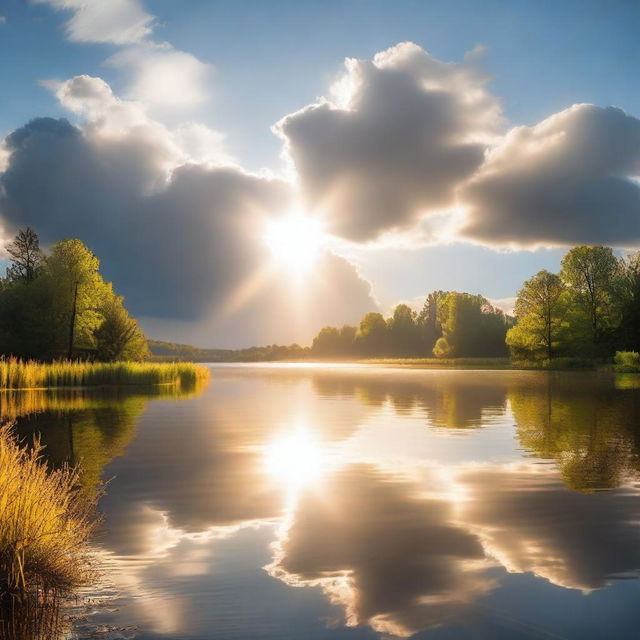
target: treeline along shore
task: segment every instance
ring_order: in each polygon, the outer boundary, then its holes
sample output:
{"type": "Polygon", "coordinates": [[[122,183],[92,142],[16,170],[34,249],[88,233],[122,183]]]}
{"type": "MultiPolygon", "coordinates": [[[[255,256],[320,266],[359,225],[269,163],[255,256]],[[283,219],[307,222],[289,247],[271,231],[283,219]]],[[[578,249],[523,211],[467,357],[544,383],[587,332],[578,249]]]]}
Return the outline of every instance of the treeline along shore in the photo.
{"type": "Polygon", "coordinates": [[[206,349],[160,341],[148,341],[152,357],[157,360],[187,360],[217,362],[300,360],[365,360],[369,362],[471,367],[558,368],[613,366],[626,371],[640,370],[640,253],[618,258],[611,248],[600,246],[579,246],[567,251],[558,274],[542,270],[524,283],[518,293],[513,316],[493,306],[484,296],[454,291],[435,291],[427,295],[422,309],[417,312],[405,304],[398,304],[389,318],[375,312],[367,313],[357,326],[323,327],[308,347],[297,345],[272,345],[236,350],[206,349]]]}

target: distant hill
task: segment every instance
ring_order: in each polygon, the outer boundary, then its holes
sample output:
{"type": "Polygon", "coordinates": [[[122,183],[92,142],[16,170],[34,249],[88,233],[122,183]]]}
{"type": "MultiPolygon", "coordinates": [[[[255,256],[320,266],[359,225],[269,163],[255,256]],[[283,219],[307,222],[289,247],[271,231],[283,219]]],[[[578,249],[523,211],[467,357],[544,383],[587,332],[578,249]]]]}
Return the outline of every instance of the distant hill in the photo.
{"type": "Polygon", "coordinates": [[[287,360],[303,359],[309,356],[310,349],[296,344],[286,346],[282,345],[271,345],[260,347],[251,347],[237,350],[221,349],[209,349],[196,347],[191,345],[174,343],[165,341],[148,340],[148,345],[153,360],[162,361],[224,362],[249,362],[287,360]]]}

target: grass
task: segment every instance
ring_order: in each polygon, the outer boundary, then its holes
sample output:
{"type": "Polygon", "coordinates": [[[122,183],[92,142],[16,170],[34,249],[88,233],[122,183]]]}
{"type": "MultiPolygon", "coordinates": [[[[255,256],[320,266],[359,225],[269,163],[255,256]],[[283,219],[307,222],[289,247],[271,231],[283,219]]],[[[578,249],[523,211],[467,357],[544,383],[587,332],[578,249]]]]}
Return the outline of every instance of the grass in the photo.
{"type": "Polygon", "coordinates": [[[64,387],[138,385],[173,385],[185,388],[192,388],[207,381],[210,371],[205,367],[191,363],[145,363],[131,362],[99,363],[75,361],[55,361],[48,364],[34,361],[22,361],[14,358],[0,359],[0,389],[30,389],[64,387]]]}
{"type": "Polygon", "coordinates": [[[94,498],[79,490],[79,479],[76,470],[67,466],[56,470],[51,470],[41,456],[42,448],[37,440],[29,447],[18,442],[9,423],[0,427],[0,637],[12,637],[16,632],[16,625],[40,623],[45,619],[42,613],[48,609],[55,619],[55,604],[62,596],[87,583],[93,578],[93,571],[88,546],[88,541],[98,522],[94,498]],[[25,611],[34,612],[34,620],[25,620],[25,611]]]}

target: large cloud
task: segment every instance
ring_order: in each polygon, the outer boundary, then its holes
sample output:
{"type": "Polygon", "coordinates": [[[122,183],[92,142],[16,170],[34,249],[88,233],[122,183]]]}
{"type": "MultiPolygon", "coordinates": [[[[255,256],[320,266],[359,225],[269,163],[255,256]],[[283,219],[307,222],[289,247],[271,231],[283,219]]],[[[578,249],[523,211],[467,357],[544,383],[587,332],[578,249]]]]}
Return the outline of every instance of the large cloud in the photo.
{"type": "Polygon", "coordinates": [[[287,151],[297,170],[300,184],[309,206],[326,216],[334,233],[355,241],[371,240],[386,231],[412,226],[424,212],[448,208],[454,205],[454,189],[482,163],[485,146],[501,123],[499,103],[485,89],[486,77],[475,67],[473,55],[462,65],[441,62],[413,43],[403,43],[376,55],[372,61],[346,59],[347,72],[335,87],[333,100],[325,99],[287,116],[274,129],[285,139],[287,151]]]}
{"type": "Polygon", "coordinates": [[[640,121],[615,107],[602,108],[588,104],[578,104],[550,117],[533,127],[515,127],[490,153],[486,162],[476,176],[460,193],[469,208],[468,220],[461,234],[487,244],[510,244],[522,246],[588,244],[637,245],[640,240],[640,187],[634,177],[640,176],[640,121]]]}
{"type": "Polygon", "coordinates": [[[238,345],[247,342],[306,340],[325,322],[342,322],[345,307],[354,320],[374,305],[369,296],[369,287],[346,261],[326,253],[317,266],[325,278],[308,278],[308,317],[292,328],[295,304],[283,273],[267,269],[271,258],[262,237],[267,221],[286,213],[294,196],[286,182],[250,175],[236,167],[189,163],[183,127],[173,131],[148,118],[139,104],[118,100],[102,80],[83,76],[56,87],[60,102],[89,119],[81,129],[64,120],[37,119],[10,134],[4,142],[9,154],[8,167],[0,177],[0,211],[8,229],[26,225],[34,226],[47,244],[64,237],[77,236],[90,245],[103,261],[105,273],[127,298],[131,310],[138,315],[187,323],[172,331],[170,338],[204,340],[206,344],[238,345]]]}

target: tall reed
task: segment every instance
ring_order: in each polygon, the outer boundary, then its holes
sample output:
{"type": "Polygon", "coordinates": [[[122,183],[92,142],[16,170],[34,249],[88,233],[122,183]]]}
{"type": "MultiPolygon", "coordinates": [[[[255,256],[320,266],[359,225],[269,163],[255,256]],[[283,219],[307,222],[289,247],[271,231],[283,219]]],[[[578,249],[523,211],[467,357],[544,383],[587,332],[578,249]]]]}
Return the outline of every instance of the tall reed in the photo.
{"type": "Polygon", "coordinates": [[[24,361],[14,358],[0,359],[0,389],[29,389],[63,387],[137,385],[174,385],[185,388],[192,388],[207,381],[209,377],[209,371],[206,367],[192,363],[148,363],[130,362],[100,363],[76,361],[56,361],[49,363],[33,361],[24,361]]]}
{"type": "Polygon", "coordinates": [[[98,522],[95,506],[96,499],[79,490],[79,479],[76,470],[66,466],[59,469],[50,469],[42,457],[42,448],[37,440],[29,447],[18,442],[10,424],[0,425],[0,635],[8,637],[17,624],[24,622],[25,612],[31,611],[36,618],[48,610],[55,617],[56,603],[61,596],[89,582],[93,576],[88,541],[98,522]]]}

